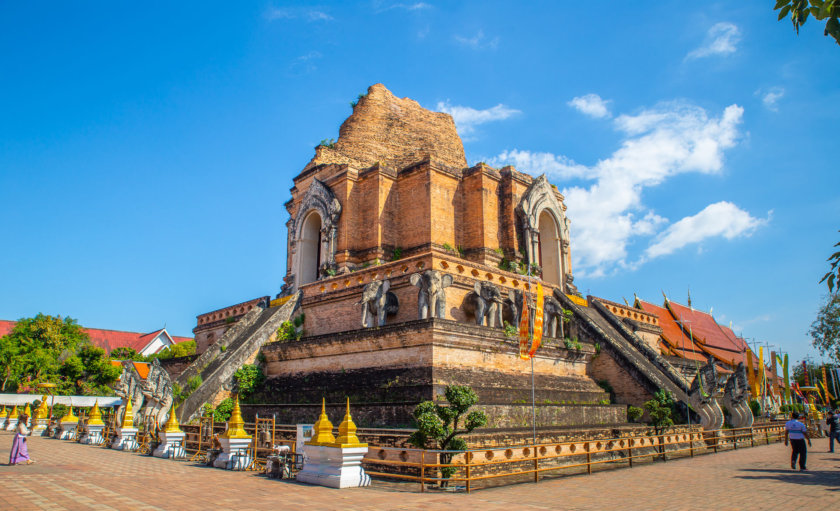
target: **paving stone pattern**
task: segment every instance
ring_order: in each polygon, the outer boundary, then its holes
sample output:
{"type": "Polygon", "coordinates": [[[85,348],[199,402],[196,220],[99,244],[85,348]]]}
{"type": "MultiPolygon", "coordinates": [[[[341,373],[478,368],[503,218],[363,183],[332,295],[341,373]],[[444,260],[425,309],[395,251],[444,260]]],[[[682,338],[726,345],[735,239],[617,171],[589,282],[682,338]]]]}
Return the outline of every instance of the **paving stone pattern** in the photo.
{"type": "Polygon", "coordinates": [[[291,509],[394,510],[427,509],[535,510],[539,509],[588,510],[611,509],[621,510],[804,509],[811,511],[836,509],[840,500],[840,454],[827,454],[827,439],[817,439],[808,457],[809,472],[790,471],[788,450],[781,444],[777,444],[617,470],[478,491],[470,494],[415,493],[395,490],[390,485],[377,482],[372,488],[336,490],[265,478],[254,473],[232,472],[39,437],[29,439],[30,453],[38,463],[28,466],[5,466],[13,435],[0,432],[0,454],[4,457],[0,470],[0,510],[195,510],[218,509],[245,510],[291,509]]]}

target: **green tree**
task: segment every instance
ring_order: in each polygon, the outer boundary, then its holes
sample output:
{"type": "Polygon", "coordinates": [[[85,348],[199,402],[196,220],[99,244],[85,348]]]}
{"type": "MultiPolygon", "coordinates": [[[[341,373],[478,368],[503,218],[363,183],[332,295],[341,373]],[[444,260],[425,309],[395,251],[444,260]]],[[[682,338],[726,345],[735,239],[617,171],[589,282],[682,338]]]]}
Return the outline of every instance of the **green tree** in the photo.
{"type": "Polygon", "coordinates": [[[840,290],[831,294],[820,308],[814,321],[811,325],[809,331],[813,346],[820,350],[823,355],[827,355],[836,362],[840,362],[840,290]]]}
{"type": "MultiPolygon", "coordinates": [[[[830,270],[824,275],[819,283],[826,282],[830,293],[834,292],[835,281],[840,284],[840,251],[837,251],[830,256],[827,260],[830,264],[830,270]]],[[[839,242],[833,246],[836,247],[840,247],[840,242],[839,242]]],[[[838,287],[840,290],[840,285],[838,287]]]]}
{"type": "MultiPolygon", "coordinates": [[[[466,412],[479,401],[476,394],[469,386],[451,385],[444,390],[447,405],[437,404],[431,401],[421,402],[415,409],[413,413],[418,429],[409,438],[409,443],[419,448],[427,448],[432,442],[436,449],[454,451],[467,449],[466,441],[458,436],[472,431],[487,424],[488,419],[482,411],[466,412]],[[463,427],[459,427],[461,417],[466,414],[463,427]]],[[[442,467],[440,471],[443,478],[450,478],[456,471],[455,467],[442,467]]],[[[450,463],[453,453],[441,453],[441,463],[450,463]]]]}
{"type": "Polygon", "coordinates": [[[781,20],[789,15],[795,31],[798,35],[800,26],[804,25],[810,15],[818,20],[826,20],[824,32],[825,36],[832,36],[839,45],[840,43],[840,22],[838,22],[838,16],[840,16],[840,2],[837,0],[777,0],[774,10],[780,10],[777,20],[781,20]]]}
{"type": "Polygon", "coordinates": [[[33,318],[25,318],[18,321],[12,331],[0,341],[0,366],[3,371],[3,390],[22,391],[33,390],[35,385],[42,382],[57,383],[61,393],[89,394],[112,393],[107,386],[119,378],[120,368],[112,366],[101,348],[91,345],[87,333],[72,319],[39,314],[33,318]]]}
{"type": "Polygon", "coordinates": [[[128,347],[119,347],[112,350],[110,354],[110,358],[116,360],[129,360],[141,362],[146,361],[146,357],[137,352],[135,349],[128,347]]]}
{"type": "Polygon", "coordinates": [[[655,393],[654,398],[644,403],[644,408],[649,414],[651,424],[654,428],[657,436],[666,428],[673,426],[674,422],[672,416],[672,407],[674,403],[673,399],[670,393],[663,389],[661,389],[655,393]]]}
{"type": "Polygon", "coordinates": [[[163,360],[180,357],[194,355],[196,351],[196,344],[194,340],[191,340],[169,346],[160,351],[159,353],[151,355],[146,358],[150,361],[156,358],[163,360]]]}

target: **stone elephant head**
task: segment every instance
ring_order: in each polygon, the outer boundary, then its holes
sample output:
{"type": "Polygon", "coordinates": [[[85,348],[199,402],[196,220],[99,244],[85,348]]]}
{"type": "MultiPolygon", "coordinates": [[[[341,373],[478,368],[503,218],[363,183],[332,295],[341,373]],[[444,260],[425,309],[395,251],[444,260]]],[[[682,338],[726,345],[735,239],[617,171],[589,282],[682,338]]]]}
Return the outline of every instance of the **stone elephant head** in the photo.
{"type": "Polygon", "coordinates": [[[464,303],[462,307],[465,312],[474,315],[476,324],[494,327],[502,327],[503,323],[502,319],[503,303],[501,293],[498,287],[489,282],[481,281],[476,281],[474,285],[474,290],[470,292],[465,296],[464,303]]]}
{"type": "Polygon", "coordinates": [[[446,297],[445,288],[451,286],[453,282],[452,275],[442,273],[435,270],[426,270],[425,272],[412,274],[410,277],[410,283],[415,286],[419,287],[418,296],[418,315],[419,319],[426,319],[430,317],[441,319],[445,319],[446,297]]]}
{"type": "Polygon", "coordinates": [[[356,304],[362,306],[362,327],[385,326],[386,315],[393,315],[397,313],[398,309],[398,300],[395,294],[389,291],[390,287],[390,280],[384,280],[380,281],[373,281],[363,287],[361,300],[356,304]]]}

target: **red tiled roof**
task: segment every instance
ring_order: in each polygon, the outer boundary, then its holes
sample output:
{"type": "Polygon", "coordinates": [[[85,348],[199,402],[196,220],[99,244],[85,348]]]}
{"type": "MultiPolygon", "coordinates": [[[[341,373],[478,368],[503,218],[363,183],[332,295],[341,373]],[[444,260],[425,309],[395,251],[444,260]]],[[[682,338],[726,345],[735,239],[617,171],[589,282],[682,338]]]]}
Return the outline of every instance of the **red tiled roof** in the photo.
{"type": "Polygon", "coordinates": [[[740,346],[738,342],[733,338],[729,337],[711,315],[701,311],[695,310],[672,301],[667,301],[666,306],[670,311],[674,320],[681,324],[686,332],[687,330],[695,340],[705,345],[721,349],[741,352],[747,346],[740,346]]]}
{"type": "Polygon", "coordinates": [[[673,318],[670,312],[663,308],[638,299],[639,306],[646,312],[657,316],[659,320],[659,325],[662,330],[661,336],[674,351],[676,356],[704,361],[707,359],[698,345],[683,332],[679,325],[673,318]]]}
{"type": "MultiPolygon", "coordinates": [[[[84,329],[88,334],[93,345],[106,349],[106,353],[110,354],[115,349],[121,347],[131,348],[140,353],[164,329],[160,329],[150,333],[145,334],[141,333],[101,329],[86,328],[84,329]]],[[[0,336],[8,334],[13,328],[16,323],[15,321],[0,320],[0,336]]],[[[172,340],[175,344],[191,340],[189,337],[171,336],[172,340]]]]}
{"type": "MultiPolygon", "coordinates": [[[[141,378],[145,380],[148,376],[150,369],[149,364],[145,362],[140,362],[132,361],[132,363],[141,378]]],[[[117,360],[110,360],[111,365],[119,367],[123,367],[123,361],[117,360]]]]}

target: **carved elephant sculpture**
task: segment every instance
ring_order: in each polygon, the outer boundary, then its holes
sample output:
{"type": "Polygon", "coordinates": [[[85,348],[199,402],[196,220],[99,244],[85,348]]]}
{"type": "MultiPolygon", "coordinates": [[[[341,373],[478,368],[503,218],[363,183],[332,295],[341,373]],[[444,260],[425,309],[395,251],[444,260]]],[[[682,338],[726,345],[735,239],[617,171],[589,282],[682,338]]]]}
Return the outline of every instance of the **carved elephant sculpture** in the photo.
{"type": "Polygon", "coordinates": [[[563,312],[563,308],[558,300],[552,296],[549,295],[544,298],[544,313],[543,334],[548,337],[557,338],[558,326],[560,327],[560,334],[563,335],[563,323],[564,317],[563,312]]]}
{"type": "Polygon", "coordinates": [[[485,282],[477,281],[474,286],[474,291],[469,292],[465,297],[462,309],[468,314],[474,315],[476,324],[494,327],[501,327],[503,324],[502,320],[503,302],[500,291],[496,286],[489,282],[485,282]]]}
{"type": "Polygon", "coordinates": [[[385,326],[386,315],[395,315],[398,311],[399,306],[397,297],[394,293],[389,291],[390,287],[390,280],[372,281],[364,287],[362,293],[362,300],[356,304],[362,306],[362,327],[385,326]]]}
{"type": "Polygon", "coordinates": [[[419,287],[418,296],[418,315],[419,319],[425,319],[432,317],[441,319],[445,319],[446,297],[445,288],[451,286],[453,282],[453,275],[443,274],[434,270],[426,270],[425,272],[412,274],[410,277],[410,283],[415,286],[419,287]]]}
{"type": "MultiPolygon", "coordinates": [[[[504,304],[506,309],[504,315],[504,320],[509,322],[510,324],[518,327],[523,310],[523,291],[508,289],[508,293],[507,298],[504,299],[504,304]]],[[[531,328],[533,327],[534,308],[535,308],[533,300],[529,295],[528,300],[529,317],[531,328]]]]}

